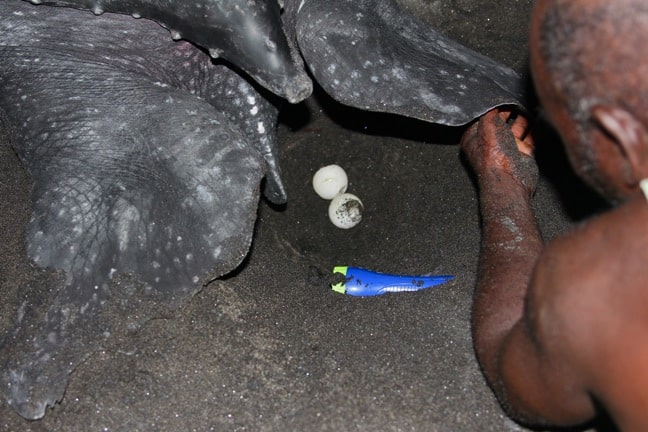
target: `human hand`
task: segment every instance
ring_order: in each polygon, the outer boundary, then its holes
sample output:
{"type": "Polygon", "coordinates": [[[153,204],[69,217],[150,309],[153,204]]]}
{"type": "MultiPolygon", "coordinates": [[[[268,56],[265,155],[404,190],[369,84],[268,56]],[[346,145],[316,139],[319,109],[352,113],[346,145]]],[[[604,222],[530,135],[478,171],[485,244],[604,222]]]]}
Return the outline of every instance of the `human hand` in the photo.
{"type": "Polygon", "coordinates": [[[488,174],[506,174],[511,177],[528,191],[529,195],[533,194],[537,183],[538,169],[533,157],[534,145],[533,138],[527,133],[528,125],[527,119],[520,115],[515,116],[511,109],[503,108],[496,108],[488,112],[466,130],[461,140],[460,145],[470,164],[476,173],[480,182],[493,177],[488,174]]]}

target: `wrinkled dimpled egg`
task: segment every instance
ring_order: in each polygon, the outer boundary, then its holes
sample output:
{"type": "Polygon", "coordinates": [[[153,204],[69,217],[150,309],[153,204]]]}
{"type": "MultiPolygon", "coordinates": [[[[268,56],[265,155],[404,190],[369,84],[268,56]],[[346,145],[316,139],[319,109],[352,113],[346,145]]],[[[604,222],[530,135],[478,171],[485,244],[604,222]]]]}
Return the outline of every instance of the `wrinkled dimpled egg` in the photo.
{"type": "Polygon", "coordinates": [[[348,193],[342,193],[344,194],[337,195],[330,203],[328,211],[329,217],[332,223],[338,228],[347,229],[351,228],[357,225],[362,220],[363,205],[359,198],[355,195],[348,193]]]}
{"type": "Polygon", "coordinates": [[[315,174],[312,181],[314,190],[321,198],[329,200],[332,199],[338,195],[346,192],[348,184],[348,178],[344,169],[337,165],[333,164],[320,168],[315,174]]]}

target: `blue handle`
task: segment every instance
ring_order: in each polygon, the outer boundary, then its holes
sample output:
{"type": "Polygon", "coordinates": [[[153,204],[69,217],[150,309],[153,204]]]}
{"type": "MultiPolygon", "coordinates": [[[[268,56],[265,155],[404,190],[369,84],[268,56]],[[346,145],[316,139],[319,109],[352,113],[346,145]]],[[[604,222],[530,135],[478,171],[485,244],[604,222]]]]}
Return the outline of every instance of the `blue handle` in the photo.
{"type": "Polygon", "coordinates": [[[416,291],[439,285],[454,279],[453,275],[421,276],[411,276],[380,273],[355,267],[340,266],[336,266],[332,273],[340,273],[345,276],[345,281],[332,285],[333,290],[340,293],[355,296],[375,296],[384,294],[390,292],[405,292],[416,291]]]}

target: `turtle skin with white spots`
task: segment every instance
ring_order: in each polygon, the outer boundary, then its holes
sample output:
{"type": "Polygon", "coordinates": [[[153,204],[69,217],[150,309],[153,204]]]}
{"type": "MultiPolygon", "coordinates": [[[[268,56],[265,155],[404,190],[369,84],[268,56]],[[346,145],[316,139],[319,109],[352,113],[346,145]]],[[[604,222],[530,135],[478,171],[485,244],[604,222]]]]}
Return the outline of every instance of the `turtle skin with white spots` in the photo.
{"type": "Polygon", "coordinates": [[[205,49],[214,57],[220,57],[235,64],[268,90],[294,103],[298,102],[309,96],[312,90],[312,84],[304,70],[303,63],[295,46],[291,46],[284,33],[281,25],[280,4],[274,0],[208,0],[186,1],[164,0],[31,0],[32,4],[62,6],[92,11],[96,16],[106,12],[128,14],[134,17],[150,19],[167,28],[174,40],[187,40],[205,49]]]}
{"type": "MultiPolygon", "coordinates": [[[[105,319],[106,309],[118,306],[135,326],[149,317],[141,303],[156,302],[174,308],[193,295],[203,284],[234,269],[246,255],[250,245],[262,178],[268,165],[274,163],[276,107],[243,78],[224,65],[214,64],[208,55],[188,42],[173,42],[158,24],[124,15],[105,14],[97,18],[85,11],[34,6],[25,1],[0,1],[0,103],[18,135],[16,151],[33,179],[32,216],[27,229],[27,253],[39,266],[63,271],[64,279],[47,294],[49,305],[44,314],[20,314],[13,332],[2,342],[2,351],[10,350],[2,371],[1,387],[11,405],[26,418],[39,418],[64,392],[69,372],[113,334],[114,321],[105,319]],[[131,284],[136,293],[118,292],[121,275],[129,275],[137,281],[131,284]]],[[[275,202],[286,199],[278,174],[267,182],[275,202]]]]}
{"type": "Polygon", "coordinates": [[[72,370],[121,331],[131,330],[163,312],[158,309],[179,307],[207,282],[236,268],[249,250],[263,175],[265,196],[275,204],[287,201],[278,163],[275,125],[280,97],[296,103],[311,94],[311,81],[305,73],[300,53],[323,88],[338,101],[362,109],[387,112],[450,125],[464,124],[497,105],[521,105],[520,80],[512,71],[453,42],[409,16],[392,0],[286,0],[281,18],[279,2],[259,0],[201,0],[193,2],[150,0],[52,0],[37,6],[22,0],[1,0],[0,9],[0,107],[17,132],[16,152],[33,178],[32,218],[27,229],[27,254],[40,267],[59,271],[46,291],[37,292],[19,306],[13,331],[0,339],[0,387],[10,405],[25,418],[36,419],[62,397],[72,370]],[[229,61],[214,61],[209,54],[229,61]]]}

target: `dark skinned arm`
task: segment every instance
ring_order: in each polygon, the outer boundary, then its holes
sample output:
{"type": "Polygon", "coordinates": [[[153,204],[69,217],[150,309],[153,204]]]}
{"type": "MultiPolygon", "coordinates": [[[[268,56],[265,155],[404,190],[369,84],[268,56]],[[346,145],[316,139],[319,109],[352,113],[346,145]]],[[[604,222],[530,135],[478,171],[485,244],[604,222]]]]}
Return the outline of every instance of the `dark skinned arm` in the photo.
{"type": "Polygon", "coordinates": [[[473,313],[473,338],[478,359],[489,383],[500,397],[503,392],[499,368],[499,360],[505,341],[515,324],[522,318],[526,294],[532,272],[543,247],[542,240],[531,205],[531,199],[536,186],[537,168],[532,158],[519,150],[531,153],[533,146],[530,136],[522,140],[527,121],[520,116],[510,125],[505,122],[510,112],[494,110],[485,115],[466,132],[461,143],[463,151],[476,174],[480,197],[480,208],[482,219],[482,240],[473,313]]]}
{"type": "Polygon", "coordinates": [[[532,157],[533,142],[530,136],[525,137],[527,122],[522,116],[509,121],[510,111],[496,109],[488,113],[468,129],[462,140],[461,146],[477,177],[482,219],[482,241],[474,303],[472,329],[476,354],[487,381],[506,410],[515,418],[526,423],[541,424],[576,424],[588,419],[593,413],[589,399],[579,388],[571,386],[572,376],[562,367],[564,363],[542,346],[542,336],[536,319],[531,317],[529,301],[528,293],[535,288],[554,285],[547,277],[546,265],[538,265],[543,249],[543,242],[536,221],[531,203],[537,180],[537,167],[532,157]]]}
{"type": "Polygon", "coordinates": [[[538,171],[531,156],[533,144],[530,138],[523,138],[527,122],[522,118],[506,123],[509,113],[492,111],[469,129],[462,140],[462,147],[477,176],[480,195],[483,236],[473,314],[473,335],[476,353],[487,380],[508,413],[517,420],[533,425],[572,426],[591,421],[597,414],[597,406],[605,408],[623,430],[646,430],[646,373],[642,373],[648,351],[642,342],[646,327],[645,308],[646,205],[643,199],[638,199],[592,219],[544,246],[531,208],[531,200],[538,171]]]}

